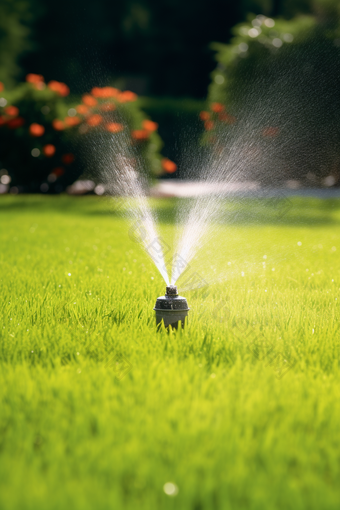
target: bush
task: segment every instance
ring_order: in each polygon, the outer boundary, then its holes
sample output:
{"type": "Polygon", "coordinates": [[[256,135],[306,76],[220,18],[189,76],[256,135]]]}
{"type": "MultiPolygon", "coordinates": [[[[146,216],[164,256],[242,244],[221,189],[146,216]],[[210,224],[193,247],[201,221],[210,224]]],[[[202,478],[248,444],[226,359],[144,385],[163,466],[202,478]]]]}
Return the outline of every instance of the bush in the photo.
{"type": "Polygon", "coordinates": [[[93,169],[98,170],[99,161],[93,161],[85,148],[92,148],[95,155],[99,145],[102,152],[109,152],[113,146],[127,152],[132,149],[133,153],[138,155],[150,177],[158,175],[165,171],[172,172],[176,170],[176,165],[160,155],[162,142],[157,132],[158,125],[146,117],[139,107],[137,96],[132,92],[119,90],[112,87],[93,88],[90,94],[84,94],[79,105],[73,97],[69,98],[69,88],[63,83],[52,81],[46,85],[42,76],[32,74],[27,76],[27,82],[10,91],[2,91],[0,101],[0,154],[2,191],[11,181],[12,191],[39,192],[61,192],[84,172],[93,174],[93,169]]]}
{"type": "Polygon", "coordinates": [[[251,15],[248,22],[235,26],[234,37],[228,45],[214,43],[212,47],[216,50],[217,67],[213,73],[208,96],[209,109],[200,113],[206,129],[205,141],[232,140],[236,137],[252,147],[252,154],[260,154],[257,167],[253,159],[252,171],[248,168],[248,177],[271,179],[276,178],[307,178],[313,181],[332,173],[334,177],[332,183],[340,180],[340,154],[338,149],[340,141],[340,124],[338,118],[340,107],[340,97],[338,93],[340,85],[340,32],[339,27],[327,22],[322,22],[311,16],[296,18],[289,21],[251,15]]]}
{"type": "Polygon", "coordinates": [[[176,179],[185,176],[191,162],[189,157],[184,154],[185,152],[197,153],[200,149],[199,145],[202,128],[199,122],[199,113],[204,106],[204,101],[190,98],[158,97],[141,97],[140,102],[142,109],[155,120],[159,123],[159,132],[165,144],[164,153],[169,159],[179,160],[179,166],[178,170],[174,175],[176,179]]]}

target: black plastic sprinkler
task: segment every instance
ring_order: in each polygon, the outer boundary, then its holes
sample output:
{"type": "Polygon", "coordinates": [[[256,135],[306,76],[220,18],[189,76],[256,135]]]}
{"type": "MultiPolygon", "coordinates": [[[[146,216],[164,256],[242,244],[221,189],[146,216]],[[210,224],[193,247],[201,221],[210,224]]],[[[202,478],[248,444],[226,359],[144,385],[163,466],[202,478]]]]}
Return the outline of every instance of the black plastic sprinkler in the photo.
{"type": "Polygon", "coordinates": [[[177,287],[174,285],[170,285],[166,287],[166,295],[158,297],[154,309],[156,313],[156,325],[160,326],[163,320],[166,329],[170,326],[177,329],[180,322],[183,329],[189,309],[186,298],[182,297],[178,295],[177,287]]]}

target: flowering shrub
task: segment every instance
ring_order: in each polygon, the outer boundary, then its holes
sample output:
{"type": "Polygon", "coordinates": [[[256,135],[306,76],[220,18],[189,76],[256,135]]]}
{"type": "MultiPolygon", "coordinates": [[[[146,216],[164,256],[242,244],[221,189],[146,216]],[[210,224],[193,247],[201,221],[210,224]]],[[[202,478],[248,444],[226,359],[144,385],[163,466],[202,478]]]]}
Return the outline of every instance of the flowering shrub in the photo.
{"type": "MultiPolygon", "coordinates": [[[[212,43],[212,48],[217,51],[216,58],[218,65],[212,74],[212,82],[209,88],[208,98],[209,110],[201,112],[200,117],[204,124],[205,130],[211,134],[217,131],[223,132],[224,128],[228,129],[235,124],[239,115],[249,116],[255,103],[261,100],[261,92],[265,95],[279,74],[283,74],[286,67],[285,62],[291,66],[292,62],[289,54],[292,47],[299,46],[308,36],[308,32],[314,24],[313,18],[306,17],[291,21],[279,20],[274,20],[261,15],[255,17],[251,15],[248,22],[237,25],[233,30],[234,36],[229,44],[212,43]],[[260,97],[256,97],[258,92],[260,97]]],[[[265,112],[261,111],[263,123],[259,130],[265,135],[274,132],[272,127],[266,124],[265,112]]],[[[275,95],[272,100],[276,100],[275,95]]]]}
{"type": "Polygon", "coordinates": [[[121,91],[113,87],[93,88],[89,94],[84,94],[79,105],[68,98],[70,91],[67,85],[53,80],[46,84],[42,75],[28,74],[25,82],[11,91],[5,91],[2,82],[0,86],[0,183],[2,193],[11,186],[13,192],[60,192],[77,179],[87,168],[80,149],[85,146],[79,141],[84,140],[84,144],[95,144],[95,138],[100,136],[103,150],[112,143],[112,137],[123,137],[121,146],[124,151],[124,143],[129,144],[138,150],[151,176],[160,175],[163,171],[174,172],[177,165],[161,157],[160,150],[162,142],[157,132],[158,125],[145,117],[139,107],[136,94],[129,91],[121,91]]]}
{"type": "Polygon", "coordinates": [[[205,130],[204,141],[233,140],[234,135],[249,146],[262,157],[262,168],[264,159],[269,155],[274,164],[268,164],[268,176],[273,176],[273,166],[281,165],[278,175],[284,178],[313,179],[324,177],[332,172],[340,182],[339,146],[340,142],[340,126],[337,113],[340,109],[340,97],[338,93],[340,79],[337,70],[340,65],[340,24],[327,25],[311,16],[301,17],[289,21],[251,15],[247,23],[241,23],[234,28],[234,36],[229,44],[214,43],[212,47],[217,51],[216,58],[218,64],[213,73],[208,95],[208,107],[200,114],[205,130]]]}
{"type": "Polygon", "coordinates": [[[167,160],[159,155],[162,142],[157,132],[158,124],[145,117],[138,104],[138,98],[136,94],[130,91],[122,91],[113,87],[94,87],[91,92],[82,96],[80,104],[74,106],[68,113],[63,122],[58,121],[57,129],[66,129],[71,126],[77,126],[77,133],[84,139],[84,144],[92,148],[91,140],[87,143],[87,137],[97,137],[97,143],[102,151],[108,153],[112,144],[112,137],[121,138],[120,146],[129,145],[136,149],[141,158],[146,164],[151,176],[156,176],[167,170],[167,160]]]}
{"type": "Polygon", "coordinates": [[[210,134],[210,132],[218,130],[220,133],[222,125],[229,126],[236,124],[236,117],[228,113],[223,103],[218,102],[210,103],[208,110],[200,112],[200,118],[203,122],[205,131],[209,134],[205,137],[209,141],[214,140],[214,136],[210,134]]]}

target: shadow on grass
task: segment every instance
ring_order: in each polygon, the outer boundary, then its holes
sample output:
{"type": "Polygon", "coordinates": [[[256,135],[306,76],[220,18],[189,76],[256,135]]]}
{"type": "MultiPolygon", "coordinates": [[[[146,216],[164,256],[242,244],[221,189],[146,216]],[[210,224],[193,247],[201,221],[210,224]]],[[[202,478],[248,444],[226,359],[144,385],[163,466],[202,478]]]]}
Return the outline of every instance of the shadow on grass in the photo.
{"type": "Polygon", "coordinates": [[[0,213],[10,212],[11,211],[20,213],[30,211],[28,212],[47,213],[51,212],[62,213],[72,213],[84,215],[89,214],[102,214],[110,215],[109,200],[107,199],[95,196],[79,196],[57,195],[4,195],[0,197],[0,213]]]}
{"type": "MultiPolygon", "coordinates": [[[[270,199],[247,198],[241,199],[227,199],[222,202],[222,212],[218,223],[232,225],[266,225],[289,226],[304,226],[337,225],[340,221],[340,199],[325,199],[292,197],[288,199],[280,199],[274,202],[270,199]]],[[[0,197],[0,214],[8,212],[19,213],[27,212],[67,214],[106,217],[122,217],[121,212],[116,208],[117,200],[105,197],[89,196],[74,196],[60,195],[56,196],[28,195],[11,196],[7,195],[0,197]]],[[[153,199],[151,202],[155,216],[160,224],[175,225],[177,208],[183,200],[179,199],[153,199]]]]}
{"type": "MultiPolygon", "coordinates": [[[[270,199],[245,198],[243,199],[226,199],[222,205],[222,210],[218,222],[223,225],[265,225],[288,226],[304,226],[315,227],[323,225],[336,225],[340,223],[340,199],[320,199],[293,197],[288,202],[284,199],[274,202],[270,199]]],[[[162,204],[156,203],[153,209],[160,224],[174,224],[176,221],[176,205],[181,201],[177,199],[171,202],[167,200],[162,204]]]]}

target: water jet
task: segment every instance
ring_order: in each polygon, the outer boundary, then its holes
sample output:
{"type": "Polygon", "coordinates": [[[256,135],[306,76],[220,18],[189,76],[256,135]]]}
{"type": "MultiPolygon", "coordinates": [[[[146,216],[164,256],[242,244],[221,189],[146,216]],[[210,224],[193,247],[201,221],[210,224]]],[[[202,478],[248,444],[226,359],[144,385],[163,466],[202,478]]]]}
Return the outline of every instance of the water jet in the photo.
{"type": "Polygon", "coordinates": [[[178,329],[179,323],[183,329],[184,327],[189,309],[186,298],[178,295],[177,287],[174,285],[167,286],[165,295],[157,298],[154,309],[156,313],[156,325],[159,327],[163,321],[165,327],[167,328],[170,326],[173,328],[178,329]]]}

